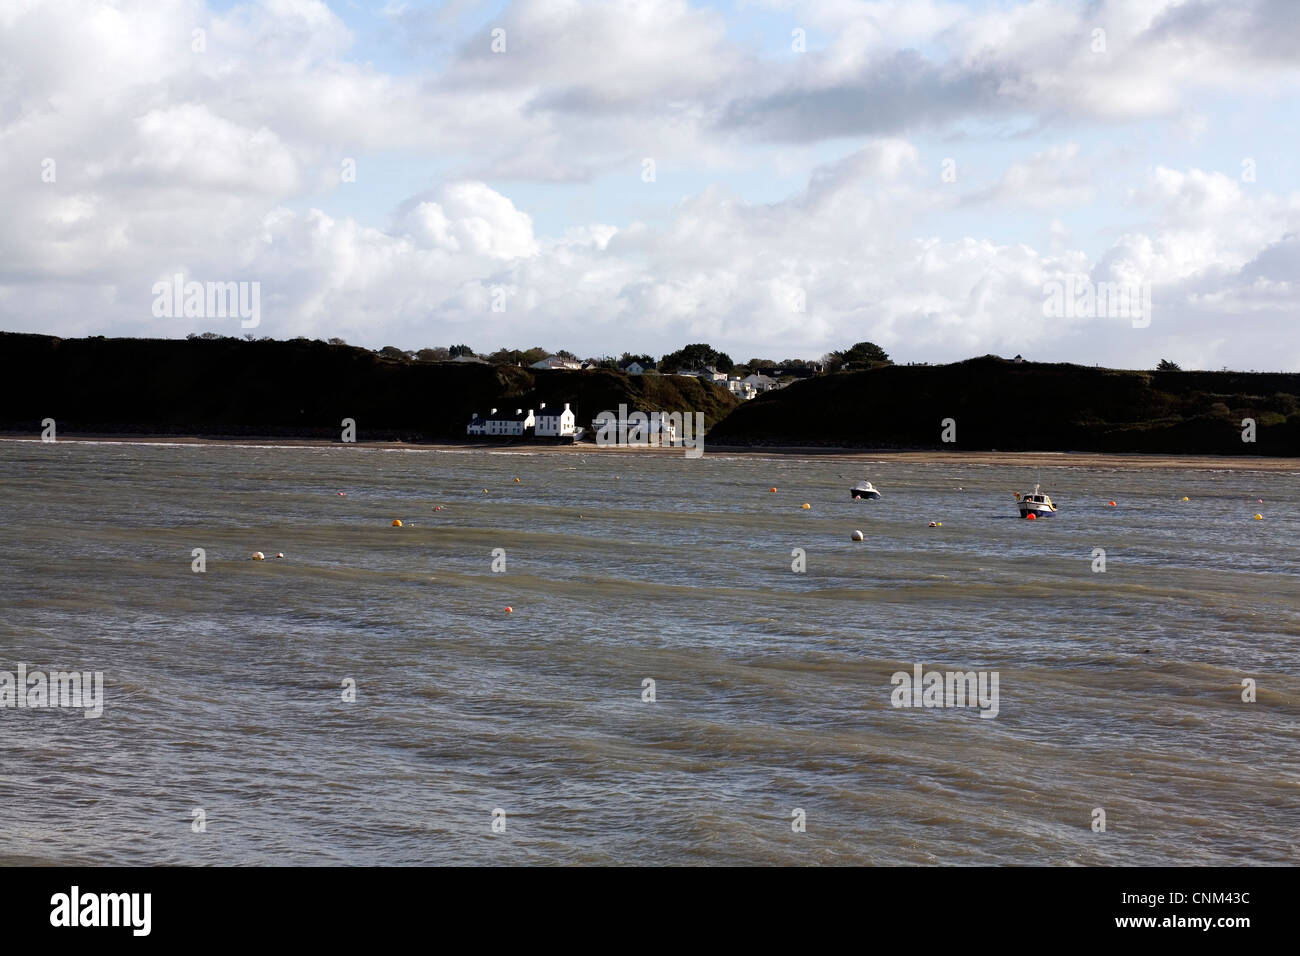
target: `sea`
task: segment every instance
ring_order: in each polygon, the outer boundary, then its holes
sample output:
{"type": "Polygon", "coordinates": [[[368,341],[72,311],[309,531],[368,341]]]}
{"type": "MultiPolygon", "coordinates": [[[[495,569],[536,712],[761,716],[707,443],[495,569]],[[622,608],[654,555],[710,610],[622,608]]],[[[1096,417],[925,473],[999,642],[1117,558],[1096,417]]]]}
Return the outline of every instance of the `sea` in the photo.
{"type": "Polygon", "coordinates": [[[1046,467],[936,460],[634,452],[1,441],[0,474],[0,864],[629,865],[1276,865],[1300,862],[1300,461],[1295,470],[1125,467],[1068,455],[1046,467]],[[98,709],[32,691],[32,674],[76,673],[102,680],[98,709]],[[1020,520],[1014,496],[1040,483],[1060,507],[1050,519],[1020,520]],[[848,489],[865,477],[884,493],[879,501],[852,500],[848,489]]]}

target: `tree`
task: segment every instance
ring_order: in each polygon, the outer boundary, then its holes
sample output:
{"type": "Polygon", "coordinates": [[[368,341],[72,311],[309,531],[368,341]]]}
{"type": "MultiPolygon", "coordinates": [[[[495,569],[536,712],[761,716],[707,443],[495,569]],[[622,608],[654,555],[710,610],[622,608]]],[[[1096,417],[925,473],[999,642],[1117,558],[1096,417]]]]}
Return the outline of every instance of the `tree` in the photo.
{"type": "Polygon", "coordinates": [[[822,362],[827,372],[850,371],[892,364],[892,360],[882,348],[874,343],[866,341],[858,343],[845,351],[834,351],[822,357],[822,362]]]}
{"type": "Polygon", "coordinates": [[[421,362],[434,362],[446,360],[449,356],[448,349],[440,347],[420,349],[416,354],[417,360],[421,362]]]}
{"type": "Polygon", "coordinates": [[[1161,359],[1156,368],[1160,371],[1182,371],[1181,367],[1177,364],[1167,359],[1161,359]]]}
{"type": "Polygon", "coordinates": [[[347,344],[343,338],[339,337],[333,337],[328,340],[328,344],[336,346],[342,346],[347,344]]]}
{"type": "Polygon", "coordinates": [[[579,361],[578,356],[574,353],[564,349],[561,349],[556,351],[555,355],[560,358],[570,361],[579,361]]]}
{"type": "Polygon", "coordinates": [[[449,357],[453,359],[463,356],[470,357],[474,356],[473,350],[468,345],[454,345],[449,348],[449,357]]]}
{"type": "Polygon", "coordinates": [[[522,361],[525,366],[529,366],[548,357],[551,353],[547,349],[540,347],[533,347],[526,350],[522,353],[522,361]]]}
{"type": "Polygon", "coordinates": [[[406,360],[406,355],[402,350],[394,346],[385,346],[379,351],[379,355],[383,358],[402,361],[406,360]]]}
{"type": "Polygon", "coordinates": [[[718,353],[714,361],[714,366],[719,372],[730,373],[735,367],[734,361],[725,353],[718,353]]]}
{"type": "Polygon", "coordinates": [[[880,346],[868,341],[857,343],[846,351],[843,358],[845,365],[859,365],[868,366],[882,364],[892,364],[888,355],[880,346]]]}
{"type": "Polygon", "coordinates": [[[487,360],[494,365],[504,365],[515,366],[521,364],[524,356],[522,351],[502,348],[494,352],[487,356],[487,360]]]}
{"type": "Polygon", "coordinates": [[[691,370],[699,370],[716,363],[718,356],[717,351],[707,344],[700,343],[688,345],[677,351],[664,356],[661,361],[660,368],[667,373],[674,373],[680,369],[691,370]]]}

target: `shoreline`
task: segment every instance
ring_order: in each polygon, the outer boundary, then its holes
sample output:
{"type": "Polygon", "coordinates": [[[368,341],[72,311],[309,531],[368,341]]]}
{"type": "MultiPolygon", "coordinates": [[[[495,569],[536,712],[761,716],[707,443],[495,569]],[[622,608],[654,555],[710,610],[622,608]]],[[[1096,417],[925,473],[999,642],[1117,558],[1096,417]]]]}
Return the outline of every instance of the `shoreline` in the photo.
{"type": "MultiPolygon", "coordinates": [[[[1089,465],[1107,468],[1254,471],[1300,471],[1300,458],[1060,451],[911,450],[782,445],[764,446],[712,445],[704,441],[704,456],[809,459],[855,462],[869,460],[919,464],[998,465],[1021,467],[1076,467],[1089,465]]],[[[355,448],[439,452],[510,452],[579,454],[618,454],[684,456],[684,448],[599,446],[592,444],[475,443],[377,441],[355,443],[355,448]]],[[[336,448],[346,447],[345,443],[328,439],[121,435],[78,434],[58,437],[57,443],[111,443],[153,445],[336,448]]],[[[0,433],[0,442],[41,442],[39,434],[21,435],[0,433]]]]}

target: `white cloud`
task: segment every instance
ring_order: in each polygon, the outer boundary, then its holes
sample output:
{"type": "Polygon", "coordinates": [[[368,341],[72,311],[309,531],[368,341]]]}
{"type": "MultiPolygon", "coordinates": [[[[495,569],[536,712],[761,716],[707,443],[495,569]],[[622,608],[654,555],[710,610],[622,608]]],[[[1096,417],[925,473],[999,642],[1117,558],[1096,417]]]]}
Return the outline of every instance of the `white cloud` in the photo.
{"type": "Polygon", "coordinates": [[[1300,199],[1188,160],[1194,142],[1212,142],[1223,119],[1204,95],[1260,97],[1295,91],[1296,55],[1277,35],[1295,16],[1284,4],[1030,3],[981,7],[958,3],[815,3],[779,9],[811,31],[808,53],[764,54],[724,13],[675,0],[523,0],[491,18],[460,4],[432,11],[392,3],[374,22],[393,25],[395,39],[438,54],[405,70],[356,51],[358,10],[306,0],[265,0],[215,12],[200,3],[54,1],[0,6],[0,325],[49,332],[176,335],[195,330],[150,316],[151,283],[179,271],[201,279],[263,281],[263,335],[341,336],[366,344],[546,345],[588,351],[665,350],[708,338],[735,354],[810,355],[872,337],[903,358],[942,360],[990,351],[1129,363],[1175,346],[1213,361],[1241,360],[1289,336],[1299,272],[1300,199]],[[1042,321],[1043,282],[1074,273],[1155,282],[1158,317],[1143,333],[1099,320],[1042,321]],[[954,141],[963,155],[960,186],[939,183],[936,163],[954,141]],[[1041,216],[1037,236],[1014,235],[1011,212],[1041,216]],[[765,177],[797,173],[804,184],[774,198],[765,177]],[[525,182],[565,191],[546,214],[525,182]],[[361,155],[359,183],[340,187],[339,162],[361,155]],[[981,148],[1024,142],[1016,158],[988,162],[981,148]],[[423,178],[391,187],[383,179],[395,163],[423,178]],[[641,158],[657,160],[660,183],[639,181],[641,158]],[[1173,138],[1149,136],[1151,116],[1168,117],[1173,138]],[[507,29],[507,52],[492,54],[490,28],[507,29]],[[491,312],[492,290],[505,290],[506,312],[491,312]],[[44,159],[57,161],[57,181],[41,181],[44,159]],[[192,50],[192,30],[206,30],[206,49],[192,50]],[[1106,30],[1105,52],[1091,49],[1096,28],[1106,30]]]}

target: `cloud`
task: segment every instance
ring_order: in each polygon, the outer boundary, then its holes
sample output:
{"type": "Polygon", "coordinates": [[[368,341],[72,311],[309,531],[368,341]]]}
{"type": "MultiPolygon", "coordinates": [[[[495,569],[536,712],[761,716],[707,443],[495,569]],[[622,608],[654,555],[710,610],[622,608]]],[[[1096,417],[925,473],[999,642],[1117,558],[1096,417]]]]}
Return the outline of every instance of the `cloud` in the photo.
{"type": "MultiPolygon", "coordinates": [[[[905,359],[945,360],[988,351],[1142,364],[1166,351],[1217,363],[1286,354],[1299,280],[1300,198],[1212,168],[1194,144],[1224,135],[1223,102],[1267,109],[1295,92],[1296,56],[1282,35],[1295,16],[1286,5],[1173,3],[813,3],[764,12],[768,40],[754,40],[733,16],[678,0],[525,0],[488,13],[466,5],[372,11],[305,0],[265,0],[214,10],[199,2],[56,0],[0,8],[0,325],[59,333],[181,335],[207,326],[151,316],[151,284],[178,271],[201,280],[263,282],[263,335],[343,336],[361,344],[543,344],[582,351],[665,350],[706,338],[735,355],[810,356],[870,337],[905,359]],[[1044,321],[1043,283],[1071,274],[1152,282],[1158,316],[1145,331],[1106,320],[1044,321]],[[962,147],[961,184],[939,183],[937,162],[956,138],[962,147]],[[656,159],[660,180],[650,188],[638,178],[643,157],[656,159]],[[359,157],[360,180],[340,184],[342,158],[359,157]],[[788,49],[789,27],[808,28],[807,53],[788,49]],[[491,29],[506,29],[506,52],[492,53],[491,29]],[[1203,136],[1161,135],[1193,125],[1203,136]],[[390,63],[392,49],[419,55],[390,63]]],[[[1255,151],[1277,135],[1263,128],[1255,151]]]]}

